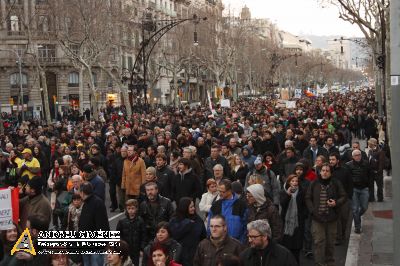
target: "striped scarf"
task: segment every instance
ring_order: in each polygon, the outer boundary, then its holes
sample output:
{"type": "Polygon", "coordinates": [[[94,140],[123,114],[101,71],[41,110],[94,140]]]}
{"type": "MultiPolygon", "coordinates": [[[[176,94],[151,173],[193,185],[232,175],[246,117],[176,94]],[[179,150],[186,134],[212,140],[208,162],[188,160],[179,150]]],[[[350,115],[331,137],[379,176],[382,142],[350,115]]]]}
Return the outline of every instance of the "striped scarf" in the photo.
{"type": "Polygon", "coordinates": [[[330,212],[329,211],[327,203],[328,199],[328,195],[327,190],[329,185],[322,185],[321,183],[320,199],[320,203],[318,211],[319,216],[320,215],[326,215],[330,212]]]}

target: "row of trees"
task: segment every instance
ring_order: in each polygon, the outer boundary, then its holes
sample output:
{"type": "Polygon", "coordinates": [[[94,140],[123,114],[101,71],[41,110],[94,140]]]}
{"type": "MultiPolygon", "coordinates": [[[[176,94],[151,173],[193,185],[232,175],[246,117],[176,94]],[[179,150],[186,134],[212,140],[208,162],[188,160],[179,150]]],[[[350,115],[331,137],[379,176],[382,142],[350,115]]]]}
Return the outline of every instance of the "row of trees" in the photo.
{"type": "MultiPolygon", "coordinates": [[[[211,92],[216,87],[230,86],[236,89],[232,95],[237,95],[237,89],[249,88],[254,91],[272,92],[276,86],[298,86],[306,82],[316,82],[324,83],[345,82],[355,78],[353,73],[337,69],[323,56],[319,52],[303,53],[299,50],[291,51],[283,48],[280,41],[271,36],[277,34],[272,27],[270,36],[260,36],[260,29],[251,21],[222,16],[222,10],[217,7],[212,12],[193,6],[185,6],[183,18],[190,17],[195,13],[200,17],[208,17],[207,21],[198,24],[186,23],[174,28],[160,40],[150,58],[147,77],[150,90],[155,87],[160,78],[167,78],[171,83],[170,101],[177,102],[177,97],[180,79],[184,79],[186,84],[192,78],[198,79],[194,86],[187,86],[190,101],[195,99],[206,100],[207,91],[211,92]],[[193,32],[197,32],[198,45],[194,45],[193,32]]],[[[91,99],[91,106],[94,118],[98,117],[98,103],[95,97],[97,89],[93,75],[93,69],[100,69],[105,78],[113,80],[114,85],[120,89],[128,114],[132,113],[129,100],[128,86],[121,80],[122,66],[121,54],[131,54],[135,61],[143,37],[141,33],[141,20],[143,8],[136,1],[80,0],[48,0],[43,8],[37,8],[28,15],[18,6],[11,6],[10,14],[17,14],[21,19],[21,23],[28,40],[27,53],[33,60],[45,99],[48,98],[46,79],[46,66],[38,53],[38,41],[54,44],[61,48],[64,55],[80,73],[79,92],[81,101],[87,88],[91,99]],[[44,15],[47,19],[48,27],[47,34],[39,34],[38,22],[44,15]]],[[[47,99],[45,102],[46,121],[50,122],[50,108],[47,99]]],[[[167,22],[157,22],[157,27],[162,27],[167,22]]],[[[144,70],[136,68],[136,73],[144,70]]],[[[180,5],[179,0],[175,5],[180,5]]]]}

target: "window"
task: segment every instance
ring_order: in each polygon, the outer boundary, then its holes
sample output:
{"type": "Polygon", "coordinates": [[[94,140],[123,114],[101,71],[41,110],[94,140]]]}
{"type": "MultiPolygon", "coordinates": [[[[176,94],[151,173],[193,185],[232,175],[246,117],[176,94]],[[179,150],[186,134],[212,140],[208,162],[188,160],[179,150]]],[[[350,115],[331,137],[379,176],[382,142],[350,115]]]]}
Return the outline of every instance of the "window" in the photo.
{"type": "Polygon", "coordinates": [[[7,0],[8,4],[17,4],[21,5],[22,4],[22,0],[8,0],[8,2],[7,0]]]}
{"type": "Polygon", "coordinates": [[[46,4],[47,2],[47,0],[36,0],[36,4],[38,5],[42,4],[46,4]]]}
{"type": "Polygon", "coordinates": [[[75,72],[71,72],[70,74],[69,72],[68,81],[68,87],[79,87],[79,73],[75,72]]]}
{"type": "Polygon", "coordinates": [[[75,57],[75,55],[79,55],[80,51],[80,46],[76,44],[71,44],[70,47],[71,52],[75,57]]]}
{"type": "Polygon", "coordinates": [[[20,26],[19,17],[14,15],[13,14],[10,18],[10,26],[9,30],[12,32],[19,32],[20,30],[20,26]]]}
{"type": "Polygon", "coordinates": [[[38,50],[39,60],[43,62],[55,62],[56,60],[56,50],[55,45],[47,44],[42,44],[44,45],[39,45],[38,50]]]}
{"type": "Polygon", "coordinates": [[[132,69],[133,65],[133,60],[132,56],[128,56],[127,59],[127,63],[128,63],[127,67],[130,71],[132,69]]]}
{"type": "Polygon", "coordinates": [[[97,79],[98,81],[97,77],[97,73],[93,72],[92,71],[93,82],[95,87],[97,87],[97,79]]]}
{"type": "Polygon", "coordinates": [[[48,32],[49,30],[49,24],[48,17],[43,15],[40,15],[38,18],[38,30],[42,32],[48,32]]]}
{"type": "MultiPolygon", "coordinates": [[[[20,81],[19,83],[20,78],[20,74],[18,73],[14,73],[10,75],[10,84],[12,88],[20,88],[20,81]]],[[[24,73],[22,73],[22,85],[25,89],[27,86],[27,75],[24,73]]]]}
{"type": "Polygon", "coordinates": [[[126,68],[126,59],[125,55],[122,55],[122,68],[126,68]]]}

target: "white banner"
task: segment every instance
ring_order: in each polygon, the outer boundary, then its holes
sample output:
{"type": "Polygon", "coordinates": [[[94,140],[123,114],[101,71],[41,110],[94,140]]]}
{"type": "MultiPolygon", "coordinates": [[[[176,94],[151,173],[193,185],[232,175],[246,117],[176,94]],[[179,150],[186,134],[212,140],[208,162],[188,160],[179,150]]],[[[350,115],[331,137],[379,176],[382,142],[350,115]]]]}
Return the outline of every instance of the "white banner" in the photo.
{"type": "Polygon", "coordinates": [[[296,101],[287,101],[286,104],[286,108],[290,109],[295,108],[296,108],[296,101]]]}
{"type": "Polygon", "coordinates": [[[221,102],[221,107],[230,108],[231,108],[230,99],[222,99],[221,102]]]}
{"type": "Polygon", "coordinates": [[[295,94],[294,98],[300,99],[302,96],[302,89],[295,89],[295,94]]]}
{"type": "Polygon", "coordinates": [[[12,221],[13,215],[12,207],[11,194],[11,190],[9,189],[3,189],[1,190],[0,191],[0,230],[7,230],[12,228],[13,224],[13,219],[12,221]]]}

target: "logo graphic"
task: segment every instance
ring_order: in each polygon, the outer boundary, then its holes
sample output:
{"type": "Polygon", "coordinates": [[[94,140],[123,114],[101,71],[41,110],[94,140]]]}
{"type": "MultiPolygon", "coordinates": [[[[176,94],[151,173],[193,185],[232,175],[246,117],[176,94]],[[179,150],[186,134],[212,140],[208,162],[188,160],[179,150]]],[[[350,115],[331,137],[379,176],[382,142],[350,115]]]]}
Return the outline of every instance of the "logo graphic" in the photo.
{"type": "Polygon", "coordinates": [[[13,255],[15,252],[22,251],[29,253],[34,256],[36,255],[36,254],[32,241],[28,228],[26,228],[21,235],[11,251],[11,255],[13,255]]]}

